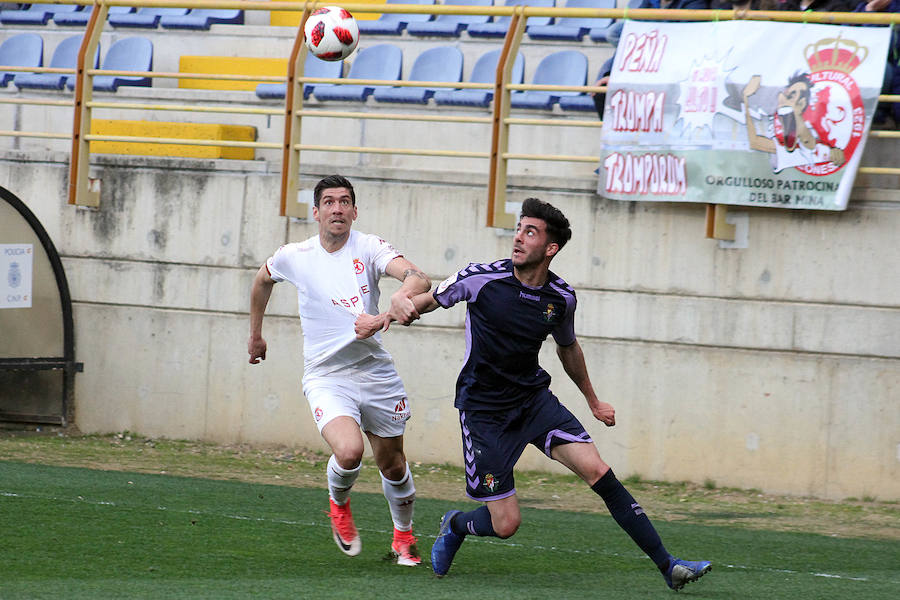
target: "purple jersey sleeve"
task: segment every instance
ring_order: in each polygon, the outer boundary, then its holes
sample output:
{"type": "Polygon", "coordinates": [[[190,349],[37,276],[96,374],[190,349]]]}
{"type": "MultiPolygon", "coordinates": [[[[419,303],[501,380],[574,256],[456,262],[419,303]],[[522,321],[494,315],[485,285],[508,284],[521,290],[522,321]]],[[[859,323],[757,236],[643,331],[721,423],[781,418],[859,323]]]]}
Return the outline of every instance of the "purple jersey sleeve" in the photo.
{"type": "Polygon", "coordinates": [[[486,283],[495,279],[509,276],[509,272],[496,269],[498,263],[490,264],[483,264],[471,263],[469,266],[441,282],[433,294],[436,301],[444,308],[449,308],[461,301],[475,302],[479,292],[486,283]]]}
{"type": "Polygon", "coordinates": [[[566,313],[564,318],[552,332],[553,337],[556,343],[561,346],[568,346],[572,344],[576,341],[574,322],[575,311],[577,302],[574,291],[566,283],[559,279],[557,282],[551,283],[551,287],[562,295],[566,301],[566,313]]]}

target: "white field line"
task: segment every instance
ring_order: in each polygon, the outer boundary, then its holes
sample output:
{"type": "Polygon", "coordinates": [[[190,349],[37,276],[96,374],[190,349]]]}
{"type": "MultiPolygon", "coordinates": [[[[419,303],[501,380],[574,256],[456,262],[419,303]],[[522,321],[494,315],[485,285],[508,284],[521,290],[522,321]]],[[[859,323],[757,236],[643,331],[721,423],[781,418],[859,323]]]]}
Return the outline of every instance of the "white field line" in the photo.
{"type": "MultiPolygon", "coordinates": [[[[219,513],[190,509],[171,509],[160,505],[149,509],[159,511],[246,521],[271,523],[284,525],[330,528],[328,521],[302,521],[219,513]]],[[[492,538],[481,538],[473,536],[467,538],[467,542],[472,542],[531,550],[577,554],[598,554],[629,558],[619,553],[590,549],[582,550],[565,547],[537,545],[529,545],[492,538]]],[[[716,569],[729,569],[798,575],[864,582],[871,581],[866,577],[855,577],[828,573],[810,572],[802,572],[797,570],[714,563],[716,569]]],[[[148,509],[147,506],[120,504],[108,501],[91,501],[82,497],[72,498],[64,498],[0,491],[0,497],[6,497],[26,499],[36,499],[99,506],[107,506],[130,509],[148,509]]],[[[389,535],[393,530],[387,530],[357,527],[359,531],[377,534],[389,535]]],[[[417,533],[417,537],[436,539],[435,535],[417,533]]],[[[649,560],[645,555],[635,555],[631,558],[642,560],[649,560]]],[[[900,584],[900,580],[889,583],[900,584]]]]}

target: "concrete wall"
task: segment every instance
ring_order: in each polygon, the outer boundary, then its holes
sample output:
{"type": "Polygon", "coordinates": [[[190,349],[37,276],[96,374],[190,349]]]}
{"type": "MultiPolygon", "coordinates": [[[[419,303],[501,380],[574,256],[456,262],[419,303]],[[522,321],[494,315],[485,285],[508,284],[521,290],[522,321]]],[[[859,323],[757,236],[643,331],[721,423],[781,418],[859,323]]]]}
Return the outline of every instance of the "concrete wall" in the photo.
{"type": "MultiPolygon", "coordinates": [[[[617,408],[618,425],[610,430],[593,421],[574,385],[565,377],[549,342],[541,361],[554,377],[553,389],[586,424],[603,455],[621,475],[692,481],[836,498],[864,495],[900,499],[900,281],[897,277],[900,198],[895,190],[858,189],[846,213],[748,209],[748,248],[727,249],[704,237],[704,211],[700,205],[610,202],[593,194],[594,178],[516,177],[511,181],[513,201],[533,194],[557,204],[574,223],[574,237],[552,267],[579,290],[577,329],[597,391],[617,408]]],[[[0,151],[0,184],[17,194],[40,218],[63,257],[75,306],[77,357],[86,367],[76,380],[75,422],[85,432],[135,431],[152,436],[323,448],[300,390],[302,341],[293,288],[277,285],[264,326],[270,357],[260,366],[247,365],[248,291],[255,270],[279,245],[315,234],[316,224],[278,217],[278,165],[263,161],[212,161],[94,156],[93,170],[104,182],[99,211],[66,205],[67,154],[0,151]]],[[[380,233],[438,281],[470,261],[507,257],[512,237],[485,227],[485,176],[475,172],[409,171],[358,166],[348,172],[358,188],[360,230],[380,233]]],[[[433,312],[410,328],[397,328],[384,336],[411,397],[414,415],[407,433],[408,456],[417,461],[460,463],[458,420],[452,405],[454,382],[464,353],[463,309],[433,312]]],[[[332,166],[306,163],[303,186],[308,188],[332,166]]],[[[524,468],[554,469],[541,455],[529,451],[520,464],[524,468]]]]}
{"type": "MultiPolygon", "coordinates": [[[[748,227],[746,248],[727,248],[704,237],[704,210],[700,205],[616,202],[596,196],[595,164],[511,161],[510,201],[535,195],[559,205],[574,223],[574,238],[552,267],[579,290],[577,330],[598,393],[617,407],[618,425],[610,430],[595,423],[547,344],[542,363],[554,377],[553,389],[585,423],[605,457],[620,475],[702,482],[835,498],[868,496],[900,500],[900,249],[900,176],[860,175],[846,213],[743,208],[748,227]]],[[[279,217],[280,151],[258,150],[255,162],[94,156],[91,171],[104,182],[99,211],[66,205],[69,140],[4,137],[0,139],[0,184],[22,198],[41,220],[63,257],[75,306],[77,358],[86,368],[76,379],[75,422],[85,432],[134,431],[154,436],[323,448],[300,390],[302,341],[293,288],[276,286],[264,326],[270,357],[260,366],[247,365],[248,291],[255,270],[279,245],[315,234],[316,224],[279,217]]],[[[360,202],[359,230],[380,233],[438,281],[468,262],[508,256],[511,236],[485,227],[486,160],[303,152],[303,186],[309,189],[320,176],[339,170],[353,178],[360,202]]],[[[410,328],[395,328],[384,337],[408,388],[414,415],[407,432],[408,456],[416,461],[461,463],[453,387],[464,353],[463,308],[435,312],[410,328]]],[[[490,136],[486,126],[345,119],[303,119],[303,142],[488,151],[490,136]]],[[[294,40],[292,28],[267,27],[261,13],[250,13],[247,27],[216,26],[202,37],[142,30],[155,43],[155,71],[177,71],[179,55],[286,57],[294,40]]],[[[517,126],[510,137],[512,153],[598,154],[598,129],[517,126]]],[[[157,80],[152,89],[122,88],[115,96],[122,101],[278,108],[280,104],[261,102],[253,93],[177,89],[173,80],[157,80]]],[[[96,110],[95,118],[176,120],[254,125],[260,141],[282,142],[282,116],[96,110]]],[[[70,131],[72,107],[6,106],[0,113],[0,130],[70,131]]],[[[497,46],[463,37],[453,41],[368,38],[402,45],[405,74],[420,51],[437,43],[458,45],[465,55],[466,77],[479,54],[497,46]]],[[[867,143],[862,166],[897,166],[900,144],[881,138],[867,143]]],[[[543,55],[573,44],[529,42],[525,47],[527,82],[543,55]]],[[[370,102],[360,106],[333,103],[329,109],[414,113],[432,110],[370,102]]],[[[608,45],[585,43],[577,47],[589,57],[591,75],[612,52],[608,45]]],[[[80,31],[51,26],[41,30],[47,61],[58,41],[80,31]]],[[[22,92],[10,86],[4,96],[72,100],[71,92],[22,92]]],[[[520,464],[524,468],[555,469],[542,455],[529,451],[520,464]]],[[[105,51],[117,39],[139,33],[108,30],[101,39],[105,51]]],[[[488,117],[489,110],[443,109],[448,114],[488,117]]],[[[562,115],[557,109],[554,119],[592,120],[594,115],[562,115]]],[[[2,29],[0,40],[26,30],[2,29]]],[[[517,116],[549,116],[522,110],[517,116]]]]}

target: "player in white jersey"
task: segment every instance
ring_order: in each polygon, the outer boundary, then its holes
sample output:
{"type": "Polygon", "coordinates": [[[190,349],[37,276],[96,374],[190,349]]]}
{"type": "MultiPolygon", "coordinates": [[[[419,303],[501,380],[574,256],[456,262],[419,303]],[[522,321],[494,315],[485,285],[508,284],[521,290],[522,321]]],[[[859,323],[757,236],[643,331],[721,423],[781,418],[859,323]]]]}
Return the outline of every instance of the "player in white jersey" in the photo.
{"type": "Polygon", "coordinates": [[[403,434],[410,415],[405,389],[379,336],[357,341],[354,326],[358,314],[378,315],[379,279],[383,273],[402,281],[400,289],[391,296],[391,308],[382,315],[384,329],[393,321],[406,325],[419,317],[409,297],[431,290],[430,279],[382,238],[350,230],[357,213],[354,189],[347,179],[336,174],[321,180],[315,188],[313,216],[318,223],[319,234],[303,242],[287,244],[276,251],[257,272],[251,290],[249,354],[251,365],[265,359],[267,345],[262,335],[262,320],[275,282],[288,281],[296,287],[304,341],[303,389],[321,434],[332,450],[327,467],[331,525],[335,541],[341,550],[352,557],[360,553],[361,542],[350,511],[350,491],[359,474],[364,447],[361,428],[369,440],[382,480],[395,529],[391,549],[399,565],[414,566],[421,562],[412,529],[415,489],[403,449],[403,434]]]}

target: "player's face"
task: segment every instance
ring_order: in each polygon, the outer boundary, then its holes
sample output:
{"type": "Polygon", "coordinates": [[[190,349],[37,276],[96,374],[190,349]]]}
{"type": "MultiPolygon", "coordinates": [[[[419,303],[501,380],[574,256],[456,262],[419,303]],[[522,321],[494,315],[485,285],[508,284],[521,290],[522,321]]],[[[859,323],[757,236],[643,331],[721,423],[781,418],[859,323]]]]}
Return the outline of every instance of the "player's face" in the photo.
{"type": "Polygon", "coordinates": [[[348,188],[338,187],[340,188],[330,188],[323,190],[318,207],[314,207],[313,214],[314,218],[319,224],[320,231],[335,236],[339,236],[348,233],[353,222],[357,217],[357,212],[348,188]]]}
{"type": "Polygon", "coordinates": [[[517,225],[511,258],[514,266],[521,268],[541,263],[548,255],[555,243],[550,242],[547,234],[545,220],[529,217],[523,217],[517,225]]]}

